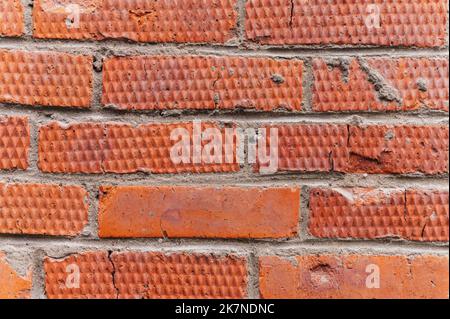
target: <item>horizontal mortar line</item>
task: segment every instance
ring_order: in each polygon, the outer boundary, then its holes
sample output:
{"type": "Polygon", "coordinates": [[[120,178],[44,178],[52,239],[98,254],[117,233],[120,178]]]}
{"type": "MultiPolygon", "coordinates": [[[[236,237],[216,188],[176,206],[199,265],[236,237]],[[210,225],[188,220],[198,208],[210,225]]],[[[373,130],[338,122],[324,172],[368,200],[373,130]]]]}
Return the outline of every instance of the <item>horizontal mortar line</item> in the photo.
{"type": "Polygon", "coordinates": [[[58,257],[76,252],[99,250],[128,251],[153,251],[170,253],[183,251],[206,252],[220,254],[227,253],[248,254],[254,250],[259,251],[258,255],[268,254],[283,255],[304,254],[316,252],[337,254],[336,250],[339,246],[339,253],[351,252],[371,254],[387,254],[385,255],[412,253],[418,254],[427,252],[433,254],[448,255],[448,243],[438,246],[427,243],[392,241],[379,242],[375,241],[344,241],[312,242],[290,241],[282,242],[270,240],[261,241],[227,240],[219,239],[215,240],[205,239],[188,239],[164,241],[157,239],[116,239],[86,240],[61,238],[17,237],[6,237],[0,236],[0,250],[5,251],[16,249],[25,250],[43,250],[53,257],[58,257]]]}
{"type": "Polygon", "coordinates": [[[135,54],[144,55],[161,54],[172,55],[223,55],[255,57],[261,56],[287,58],[309,58],[321,56],[378,56],[399,57],[403,56],[408,57],[440,57],[449,55],[448,47],[433,48],[377,47],[337,47],[292,46],[283,47],[271,46],[248,47],[244,46],[203,44],[163,43],[144,43],[126,42],[114,40],[100,41],[86,41],[50,39],[41,40],[29,37],[23,38],[0,38],[0,48],[6,49],[21,50],[54,51],[80,54],[123,55],[135,54]]]}
{"type": "Polygon", "coordinates": [[[169,123],[199,120],[200,121],[211,121],[241,123],[294,123],[309,123],[320,124],[324,122],[328,123],[359,124],[412,124],[431,125],[436,124],[440,125],[449,123],[448,112],[423,111],[413,112],[329,112],[325,113],[297,112],[290,113],[286,112],[229,112],[210,110],[213,114],[205,112],[193,112],[187,111],[183,113],[176,113],[176,111],[168,111],[166,115],[160,113],[165,111],[142,112],[130,111],[118,111],[105,108],[78,109],[51,107],[38,107],[19,105],[12,105],[0,103],[0,115],[17,116],[28,116],[36,118],[40,123],[58,121],[65,123],[81,121],[86,122],[105,122],[109,121],[134,124],[157,123],[169,123]]]}
{"type": "Polygon", "coordinates": [[[196,174],[183,173],[177,174],[150,174],[142,173],[120,174],[84,174],[80,173],[72,174],[65,174],[45,173],[37,170],[33,171],[0,171],[0,181],[5,183],[41,183],[50,184],[67,183],[98,186],[105,184],[114,186],[118,185],[151,186],[176,184],[193,186],[209,185],[264,186],[279,186],[283,185],[302,186],[347,187],[368,187],[373,186],[385,188],[415,187],[448,190],[448,174],[439,177],[433,176],[407,176],[387,174],[386,175],[378,174],[373,175],[326,173],[301,173],[266,175],[251,174],[247,172],[231,173],[218,173],[196,174]]]}

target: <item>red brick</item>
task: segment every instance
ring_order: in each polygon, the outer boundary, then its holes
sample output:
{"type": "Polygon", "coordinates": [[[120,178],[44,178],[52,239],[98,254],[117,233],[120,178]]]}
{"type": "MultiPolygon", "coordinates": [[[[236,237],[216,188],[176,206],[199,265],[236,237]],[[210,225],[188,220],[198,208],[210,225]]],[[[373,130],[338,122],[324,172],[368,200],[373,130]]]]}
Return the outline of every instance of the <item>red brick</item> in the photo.
{"type": "Polygon", "coordinates": [[[119,187],[101,187],[99,218],[99,237],[166,237],[235,238],[280,238],[296,236],[299,216],[300,196],[299,189],[291,188],[231,187],[198,187],[166,186],[154,187],[123,186],[119,187]]]}
{"type": "Polygon", "coordinates": [[[370,70],[361,67],[357,59],[330,60],[314,59],[313,63],[314,73],[313,100],[313,110],[318,112],[361,111],[407,111],[423,109],[448,111],[449,89],[448,79],[449,75],[448,59],[408,58],[397,59],[381,58],[370,58],[363,62],[370,70]],[[373,84],[374,75],[383,80],[384,87],[373,84]],[[394,95],[384,94],[387,87],[394,95]]]}
{"type": "Polygon", "coordinates": [[[247,264],[245,258],[234,256],[217,256],[209,254],[199,254],[183,253],[171,254],[136,252],[127,252],[123,253],[113,253],[112,258],[116,268],[115,282],[119,292],[119,298],[166,298],[170,299],[181,298],[209,299],[213,298],[228,299],[238,299],[247,297],[247,264]]]}
{"type": "Polygon", "coordinates": [[[75,124],[65,127],[54,122],[41,127],[39,131],[39,160],[38,164],[40,169],[45,172],[76,173],[102,173],[102,161],[104,138],[104,127],[102,124],[88,123],[83,123],[75,124]]]}
{"type": "MultiPolygon", "coordinates": [[[[192,141],[194,132],[192,123],[149,124],[136,127],[128,124],[100,123],[77,123],[66,127],[54,122],[39,129],[39,167],[43,172],[66,173],[132,173],[136,172],[169,173],[193,172],[198,173],[223,172],[233,172],[239,170],[239,165],[235,159],[233,163],[226,163],[225,152],[221,158],[222,163],[214,163],[211,159],[202,158],[200,163],[194,163],[192,152],[189,163],[174,163],[170,157],[171,148],[179,141],[170,139],[171,133],[174,129],[183,128],[189,133],[192,141]]],[[[223,140],[225,141],[225,130],[214,123],[201,123],[201,129],[216,128],[223,134],[223,140]]],[[[234,141],[233,152],[236,158],[236,141],[234,141]]],[[[206,145],[208,141],[204,140],[202,145],[206,145]]]]}
{"type": "Polygon", "coordinates": [[[82,188],[78,186],[65,186],[34,184],[4,184],[0,183],[0,233],[7,234],[53,235],[75,236],[81,232],[88,221],[88,213],[87,192],[82,188]]]}
{"type": "Polygon", "coordinates": [[[26,275],[24,276],[19,275],[11,266],[7,261],[4,253],[0,251],[0,299],[26,299],[30,298],[31,293],[32,281],[32,276],[31,271],[28,271],[26,275]]]}
{"type": "Polygon", "coordinates": [[[139,110],[188,109],[254,109],[264,111],[283,109],[300,111],[302,102],[302,70],[303,62],[298,60],[277,60],[265,58],[214,57],[185,56],[181,57],[171,56],[142,56],[138,57],[112,58],[105,62],[103,77],[103,104],[111,105],[115,108],[139,110]]]}
{"type": "Polygon", "coordinates": [[[350,126],[349,141],[348,145],[349,157],[347,168],[335,167],[335,170],[360,173],[373,173],[377,174],[390,173],[413,173],[436,174],[448,173],[449,130],[448,126],[372,126],[362,127],[350,126]]]}
{"type": "Polygon", "coordinates": [[[0,36],[19,36],[23,34],[24,30],[24,17],[23,6],[20,0],[2,0],[0,3],[0,36]]]}
{"type": "MultiPolygon", "coordinates": [[[[438,174],[448,173],[449,126],[387,126],[371,125],[367,126],[341,125],[325,125],[274,125],[269,127],[278,128],[278,171],[325,172],[362,173],[379,174],[407,174],[411,173],[438,174]]],[[[268,148],[270,143],[266,143],[268,148]]]]}
{"type": "MultiPolygon", "coordinates": [[[[284,125],[270,126],[278,129],[278,153],[279,157],[278,166],[278,171],[328,172],[332,170],[334,165],[343,162],[339,165],[344,165],[347,155],[346,145],[348,137],[347,127],[344,125],[333,125],[284,125]]],[[[268,149],[271,145],[268,142],[266,145],[268,149]]],[[[266,138],[269,139],[269,133],[266,138]]]]}
{"type": "MultiPolygon", "coordinates": [[[[193,122],[188,123],[153,124],[141,125],[137,127],[124,124],[112,124],[107,126],[105,143],[104,164],[105,172],[120,173],[147,172],[156,173],[181,173],[183,172],[204,173],[234,172],[239,170],[239,165],[235,162],[227,165],[224,154],[221,158],[221,163],[208,163],[203,157],[200,164],[194,163],[192,157],[192,152],[190,163],[185,163],[175,164],[171,158],[170,153],[171,148],[178,141],[171,141],[170,136],[174,129],[181,128],[186,129],[191,138],[191,144],[194,135],[193,126],[193,122]]],[[[225,142],[224,130],[214,123],[201,122],[202,131],[208,128],[215,128],[219,129],[223,136],[222,138],[225,142]]],[[[233,149],[237,147],[234,144],[233,149]]]]}
{"type": "Polygon", "coordinates": [[[85,252],[87,253],[74,254],[62,259],[44,258],[45,284],[45,288],[46,296],[50,299],[96,299],[117,298],[117,292],[113,279],[114,267],[110,259],[108,252],[85,252]]]}
{"type": "Polygon", "coordinates": [[[422,190],[381,190],[356,188],[352,189],[318,189],[311,189],[310,198],[310,207],[309,230],[313,236],[322,238],[374,239],[392,237],[418,241],[438,241],[449,242],[449,193],[444,191],[422,190]]]}
{"type": "Polygon", "coordinates": [[[246,4],[246,21],[245,26],[247,39],[263,44],[284,45],[356,45],[429,47],[444,46],[446,42],[447,0],[402,1],[394,0],[344,0],[340,2],[324,0],[309,0],[306,6],[302,0],[248,0],[246,4]],[[373,13],[377,13],[377,7],[379,11],[379,24],[374,24],[373,13]]]}
{"type": "Polygon", "coordinates": [[[62,53],[48,52],[33,52],[0,50],[0,102],[42,106],[79,107],[89,107],[92,96],[92,83],[93,79],[92,70],[93,57],[62,53]]]}
{"type": "Polygon", "coordinates": [[[222,257],[208,254],[179,253],[165,254],[154,252],[128,252],[107,254],[107,252],[88,252],[72,255],[61,260],[46,258],[44,266],[47,297],[52,299],[97,298],[132,298],[136,299],[183,298],[246,298],[247,280],[247,264],[244,258],[233,256],[222,257]],[[78,289],[65,285],[73,283],[68,276],[78,267],[80,277],[78,289]]]}
{"type": "Polygon", "coordinates": [[[371,298],[394,299],[416,299],[433,298],[448,299],[449,293],[449,269],[448,256],[434,256],[428,255],[407,257],[401,256],[329,255],[305,255],[287,258],[272,256],[261,257],[259,262],[260,272],[260,292],[262,298],[315,299],[367,299],[371,298]],[[379,289],[372,285],[376,280],[372,281],[377,270],[379,270],[379,289]]]}
{"type": "Polygon", "coordinates": [[[30,143],[30,130],[27,117],[4,117],[0,116],[0,170],[23,169],[28,169],[28,158],[30,143]]]}
{"type": "Polygon", "coordinates": [[[33,15],[34,29],[34,36],[38,38],[79,39],[87,40],[118,39],[127,39],[142,42],[189,42],[194,43],[203,42],[224,43],[234,37],[237,20],[236,0],[174,0],[145,1],[125,0],[35,0],[34,5],[33,15]],[[67,24],[66,20],[71,14],[79,11],[79,24],[67,24]]]}

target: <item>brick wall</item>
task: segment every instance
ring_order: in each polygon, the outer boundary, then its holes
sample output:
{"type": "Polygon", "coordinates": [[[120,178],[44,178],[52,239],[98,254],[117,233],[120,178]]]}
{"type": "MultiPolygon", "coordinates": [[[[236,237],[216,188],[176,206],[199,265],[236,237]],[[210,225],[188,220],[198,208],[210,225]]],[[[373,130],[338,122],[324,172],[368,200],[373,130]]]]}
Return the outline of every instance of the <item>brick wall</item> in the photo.
{"type": "Polygon", "coordinates": [[[405,1],[393,0],[145,0],[1,0],[0,5],[0,298],[448,298],[449,196],[448,192],[449,128],[448,4],[446,0],[405,1]]]}

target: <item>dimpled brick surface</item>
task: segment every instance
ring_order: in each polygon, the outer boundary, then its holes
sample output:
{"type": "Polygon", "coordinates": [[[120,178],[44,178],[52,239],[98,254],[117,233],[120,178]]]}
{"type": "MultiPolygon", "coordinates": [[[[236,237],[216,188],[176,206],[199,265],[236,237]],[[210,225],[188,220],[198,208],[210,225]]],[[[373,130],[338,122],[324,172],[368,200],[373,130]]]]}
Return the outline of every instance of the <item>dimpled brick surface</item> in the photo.
{"type": "Polygon", "coordinates": [[[48,52],[33,52],[0,50],[0,102],[33,105],[72,107],[89,107],[91,101],[92,91],[92,57],[62,53],[48,52]]]}
{"type": "Polygon", "coordinates": [[[147,1],[129,0],[35,0],[33,14],[34,28],[34,36],[38,38],[81,39],[127,39],[142,42],[206,42],[223,43],[234,37],[234,31],[237,21],[236,0],[151,0],[147,1]],[[74,12],[80,12],[79,22],[73,19],[73,23],[66,23],[66,19],[74,12]]]}
{"type": "MultiPolygon", "coordinates": [[[[43,172],[66,173],[131,173],[135,172],[172,173],[190,172],[197,173],[222,172],[234,172],[239,170],[239,165],[234,159],[234,163],[226,164],[226,154],[221,155],[221,164],[213,163],[214,154],[202,156],[200,163],[194,163],[193,152],[188,163],[176,163],[171,156],[171,149],[179,140],[171,140],[171,133],[176,129],[185,129],[193,144],[193,138],[200,138],[201,132],[194,134],[194,124],[189,123],[149,124],[136,127],[128,124],[98,123],[83,123],[73,124],[65,127],[58,123],[54,122],[39,128],[39,167],[43,172]]],[[[217,128],[222,134],[223,141],[226,141],[224,130],[215,124],[203,122],[199,126],[203,131],[207,128],[217,128]]],[[[234,141],[232,156],[236,159],[236,141],[234,141]]],[[[208,141],[204,140],[201,145],[206,145],[208,141]]]]}
{"type": "Polygon", "coordinates": [[[140,253],[125,252],[125,253],[112,253],[112,260],[115,266],[115,284],[119,293],[119,298],[199,298],[208,299],[212,298],[229,299],[245,298],[247,286],[247,272],[245,259],[231,256],[221,257],[212,255],[182,254],[140,253]]]}
{"type": "Polygon", "coordinates": [[[109,299],[117,297],[117,292],[114,286],[113,275],[114,267],[109,258],[108,252],[84,252],[86,253],[74,254],[62,259],[44,258],[45,284],[45,288],[46,296],[50,299],[109,299]],[[77,275],[79,272],[79,284],[77,289],[77,275]]]}
{"type": "Polygon", "coordinates": [[[280,108],[291,110],[300,110],[302,101],[302,61],[288,60],[277,60],[265,58],[211,57],[203,57],[185,56],[181,57],[169,56],[147,56],[149,57],[113,58],[106,61],[103,76],[103,104],[112,106],[116,108],[137,110],[152,109],[230,109],[242,108],[268,111],[280,108]]]}
{"type": "Polygon", "coordinates": [[[448,241],[449,213],[448,205],[449,199],[448,192],[439,191],[399,190],[385,190],[363,189],[312,189],[310,195],[310,208],[309,229],[312,235],[321,238],[353,238],[372,239],[388,237],[396,237],[419,241],[448,241]]]}
{"type": "MultiPolygon", "coordinates": [[[[449,131],[447,126],[388,126],[370,125],[366,126],[344,125],[278,125],[271,128],[278,128],[278,171],[329,172],[384,174],[392,173],[403,174],[413,173],[436,174],[443,174],[448,172],[449,131]]],[[[266,148],[270,146],[269,135],[266,148]]]]}
{"type": "Polygon", "coordinates": [[[448,173],[449,130],[447,126],[371,126],[361,127],[351,126],[349,136],[349,160],[346,168],[335,167],[339,170],[347,172],[383,174],[384,173],[414,173],[418,172],[428,174],[439,174],[448,173]]]}
{"type": "Polygon", "coordinates": [[[449,293],[448,256],[434,256],[430,255],[416,256],[394,256],[336,255],[322,254],[320,255],[306,255],[287,258],[272,256],[264,256],[259,259],[261,297],[267,299],[277,298],[322,299],[357,299],[361,298],[402,299],[428,299],[439,298],[448,299],[449,293]],[[372,285],[377,282],[377,276],[379,280],[379,289],[372,285]]]}
{"type": "Polygon", "coordinates": [[[23,7],[20,0],[2,0],[0,3],[0,36],[21,36],[24,30],[24,26],[23,7]]]}
{"type": "Polygon", "coordinates": [[[413,221],[414,226],[412,239],[417,240],[420,238],[429,238],[430,240],[449,241],[449,195],[448,191],[434,191],[412,190],[407,190],[406,195],[406,202],[407,212],[413,221]],[[417,221],[423,221],[422,225],[417,221]]]}
{"type": "Polygon", "coordinates": [[[45,172],[60,172],[74,173],[78,172],[87,173],[102,173],[102,154],[103,148],[104,128],[102,124],[88,123],[73,124],[67,127],[60,126],[58,123],[54,122],[40,128],[39,133],[39,168],[45,172]]]}
{"type": "Polygon", "coordinates": [[[32,278],[31,270],[27,272],[26,276],[20,276],[10,265],[7,261],[4,253],[0,251],[0,299],[21,299],[30,298],[30,294],[32,283],[32,278]]]}
{"type": "Polygon", "coordinates": [[[0,116],[0,170],[19,169],[26,169],[28,166],[28,157],[30,142],[30,130],[27,117],[4,117],[0,116]]]}
{"type": "Polygon", "coordinates": [[[50,235],[75,235],[79,234],[87,223],[88,215],[87,193],[83,188],[76,186],[66,186],[62,187],[53,185],[31,184],[12,184],[6,185],[0,183],[0,233],[13,234],[50,235]]]}
{"type": "Polygon", "coordinates": [[[369,81],[369,76],[361,67],[357,59],[345,59],[343,63],[338,63],[334,60],[313,59],[314,74],[313,99],[313,110],[321,112],[332,111],[406,111],[422,109],[441,110],[448,112],[449,88],[448,80],[449,74],[448,59],[408,58],[398,59],[376,58],[366,59],[369,67],[383,78],[385,82],[398,96],[398,101],[382,100],[374,84],[369,81]]]}
{"type": "MultiPolygon", "coordinates": [[[[333,169],[333,165],[343,162],[339,165],[344,165],[347,155],[346,148],[346,144],[348,137],[347,127],[342,125],[281,125],[272,127],[278,129],[278,156],[279,154],[278,171],[285,171],[327,172],[333,169]]],[[[268,142],[266,145],[269,150],[270,145],[270,138],[268,133],[267,136],[268,142]]]]}
{"type": "Polygon", "coordinates": [[[297,233],[300,199],[300,190],[295,188],[220,187],[167,187],[163,186],[157,187],[121,186],[123,187],[101,187],[100,194],[99,223],[99,237],[154,237],[219,238],[275,238],[294,237],[297,233]]]}
{"type": "Polygon", "coordinates": [[[60,260],[46,257],[44,263],[46,294],[49,299],[105,298],[109,299],[118,298],[132,298],[137,299],[154,298],[246,298],[247,279],[246,259],[233,256],[222,257],[211,255],[181,253],[165,254],[154,252],[119,252],[111,253],[99,251],[74,254],[60,260]],[[74,278],[69,275],[77,273],[73,271],[79,271],[79,287],[73,287],[74,278]]]}
{"type": "MultiPolygon", "coordinates": [[[[221,163],[207,163],[213,159],[208,154],[208,161],[203,156],[200,163],[194,163],[192,152],[189,163],[175,163],[170,154],[172,146],[179,140],[171,141],[170,136],[174,129],[185,129],[191,138],[191,143],[193,142],[194,134],[196,139],[201,136],[193,131],[193,123],[171,123],[169,124],[155,124],[141,125],[137,127],[124,124],[112,124],[107,126],[105,143],[104,164],[104,168],[106,172],[119,173],[146,172],[157,173],[181,173],[183,172],[204,173],[234,172],[239,170],[239,166],[236,162],[228,164],[226,162],[225,153],[221,158],[221,163]]],[[[217,128],[222,134],[224,142],[225,140],[224,131],[217,125],[211,123],[201,122],[202,131],[208,128],[217,128]]],[[[235,143],[233,146],[233,158],[235,158],[235,143]]],[[[207,144],[204,141],[202,145],[207,144]]]]}
{"type": "Polygon", "coordinates": [[[442,46],[446,44],[447,0],[423,0],[419,1],[401,0],[347,0],[339,1],[317,0],[309,0],[306,5],[303,0],[248,0],[246,4],[246,21],[245,26],[247,39],[264,44],[283,45],[293,44],[306,45],[316,44],[321,45],[360,45],[429,47],[442,46]],[[379,15],[379,25],[375,22],[379,15]]]}

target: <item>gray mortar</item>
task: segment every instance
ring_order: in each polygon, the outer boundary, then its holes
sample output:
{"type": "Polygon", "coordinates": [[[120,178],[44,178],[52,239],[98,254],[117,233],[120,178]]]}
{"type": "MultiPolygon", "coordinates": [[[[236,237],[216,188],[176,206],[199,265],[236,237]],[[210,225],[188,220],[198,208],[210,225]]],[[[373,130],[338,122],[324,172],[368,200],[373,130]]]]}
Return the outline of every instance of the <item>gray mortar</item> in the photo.
{"type": "MultiPolygon", "coordinates": [[[[53,51],[96,56],[93,67],[94,81],[92,108],[87,111],[65,108],[20,105],[0,103],[1,116],[29,116],[31,128],[30,168],[26,171],[0,171],[0,180],[4,183],[80,184],[87,189],[89,200],[89,222],[81,235],[73,238],[20,235],[0,235],[0,251],[4,251],[8,262],[22,277],[31,266],[33,270],[32,298],[46,298],[43,262],[45,256],[63,258],[74,253],[97,250],[110,251],[155,251],[167,253],[190,252],[224,255],[233,254],[246,257],[249,264],[248,297],[259,298],[258,267],[257,257],[267,255],[283,256],[295,262],[292,256],[300,254],[346,253],[418,256],[425,254],[448,256],[448,243],[422,243],[390,238],[374,240],[319,240],[310,235],[307,228],[308,220],[309,190],[313,187],[370,187],[396,190],[410,188],[448,190],[448,174],[437,176],[426,176],[422,174],[396,175],[371,175],[327,173],[281,173],[277,175],[259,175],[252,172],[251,165],[245,164],[239,173],[204,174],[151,174],[145,173],[121,174],[49,174],[40,172],[37,166],[38,161],[37,144],[38,127],[56,121],[66,124],[87,121],[129,123],[133,125],[161,122],[166,123],[199,119],[205,121],[211,120],[236,123],[241,127],[256,127],[260,124],[279,123],[323,124],[327,123],[367,125],[372,124],[405,125],[409,124],[426,125],[449,125],[448,113],[425,110],[402,112],[356,112],[312,114],[312,90],[313,80],[312,59],[320,56],[328,59],[331,66],[341,68],[345,82],[348,75],[348,60],[356,57],[372,83],[379,100],[401,102],[399,94],[379,73],[368,66],[364,59],[368,57],[409,57],[448,58],[448,43],[444,47],[428,49],[418,48],[335,45],[296,45],[278,46],[262,45],[245,39],[245,0],[237,0],[238,24],[236,28],[236,37],[223,45],[205,44],[141,43],[119,40],[90,41],[33,39],[31,13],[33,0],[21,0],[25,5],[25,35],[17,38],[0,38],[0,49],[35,51],[53,51]],[[101,68],[105,59],[112,56],[147,55],[161,55],[190,55],[260,57],[279,59],[296,59],[304,61],[303,86],[303,109],[299,112],[289,112],[219,111],[212,112],[171,110],[166,111],[130,112],[104,108],[101,104],[102,82],[101,68]],[[218,181],[225,186],[284,186],[301,188],[301,199],[299,233],[296,238],[275,240],[169,239],[99,239],[97,231],[98,187],[104,185],[216,185],[218,181]]],[[[420,90],[426,90],[426,84],[419,80],[417,85],[420,90]]]]}
{"type": "Polygon", "coordinates": [[[18,248],[19,247],[9,246],[5,251],[5,258],[7,262],[14,270],[17,274],[24,278],[31,274],[32,269],[31,264],[32,266],[33,259],[31,253],[27,249],[22,247],[18,248]]]}
{"type": "Polygon", "coordinates": [[[395,102],[399,105],[403,105],[403,100],[400,92],[393,86],[375,69],[370,67],[369,63],[364,60],[360,58],[358,59],[361,69],[368,75],[368,81],[372,83],[378,98],[382,102],[395,102]]]}
{"type": "Polygon", "coordinates": [[[428,89],[428,84],[426,80],[427,79],[419,78],[416,83],[419,90],[423,92],[426,92],[428,89]]]}
{"type": "Polygon", "coordinates": [[[347,58],[335,58],[333,59],[326,59],[325,62],[330,69],[337,68],[341,71],[342,77],[344,83],[348,83],[349,79],[350,66],[351,60],[347,58]]]}

